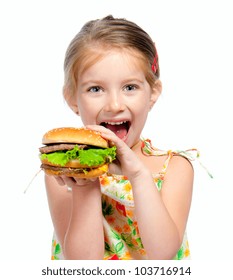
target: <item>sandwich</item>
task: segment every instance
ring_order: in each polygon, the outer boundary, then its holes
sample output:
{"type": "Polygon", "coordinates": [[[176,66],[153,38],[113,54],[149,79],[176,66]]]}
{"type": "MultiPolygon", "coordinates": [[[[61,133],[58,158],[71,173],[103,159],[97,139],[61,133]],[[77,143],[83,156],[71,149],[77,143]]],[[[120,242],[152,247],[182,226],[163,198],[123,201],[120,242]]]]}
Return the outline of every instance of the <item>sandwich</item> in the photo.
{"type": "Polygon", "coordinates": [[[71,177],[86,178],[92,178],[102,175],[108,171],[108,166],[116,157],[116,147],[114,146],[110,147],[108,141],[101,136],[101,134],[95,131],[84,128],[64,127],[52,129],[43,135],[42,142],[43,146],[39,148],[41,164],[41,169],[48,175],[55,175],[59,176],[63,175],[71,177]]]}

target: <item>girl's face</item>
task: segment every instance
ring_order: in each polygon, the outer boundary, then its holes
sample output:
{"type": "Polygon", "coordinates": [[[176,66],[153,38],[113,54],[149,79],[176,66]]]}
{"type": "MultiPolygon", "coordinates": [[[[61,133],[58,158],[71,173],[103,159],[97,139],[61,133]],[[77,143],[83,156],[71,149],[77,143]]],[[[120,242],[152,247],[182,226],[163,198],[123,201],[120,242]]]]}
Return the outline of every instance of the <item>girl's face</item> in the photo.
{"type": "Polygon", "coordinates": [[[139,141],[141,133],[147,118],[148,113],[156,101],[160,93],[161,87],[156,85],[154,89],[151,88],[146,79],[138,58],[127,52],[127,54],[116,50],[108,53],[100,60],[90,67],[78,77],[78,83],[76,95],[75,105],[82,120],[84,125],[96,124],[104,126],[112,131],[130,147],[134,145],[139,141]]]}

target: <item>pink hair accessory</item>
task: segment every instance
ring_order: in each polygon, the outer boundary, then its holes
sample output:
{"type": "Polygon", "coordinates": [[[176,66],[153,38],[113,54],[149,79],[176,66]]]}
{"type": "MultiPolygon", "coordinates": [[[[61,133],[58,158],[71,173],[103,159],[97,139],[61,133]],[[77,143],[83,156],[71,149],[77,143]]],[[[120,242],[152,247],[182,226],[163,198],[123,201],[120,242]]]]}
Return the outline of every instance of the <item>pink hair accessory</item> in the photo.
{"type": "Polygon", "coordinates": [[[156,73],[158,69],[158,56],[157,51],[155,46],[155,56],[151,67],[153,72],[156,73]]]}

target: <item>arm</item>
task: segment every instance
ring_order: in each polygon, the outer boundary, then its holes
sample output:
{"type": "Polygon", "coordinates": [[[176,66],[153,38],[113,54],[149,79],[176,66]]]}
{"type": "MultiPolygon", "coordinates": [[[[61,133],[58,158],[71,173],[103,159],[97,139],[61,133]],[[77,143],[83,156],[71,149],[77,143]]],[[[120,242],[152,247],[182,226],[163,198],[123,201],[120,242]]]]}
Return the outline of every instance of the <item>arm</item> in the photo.
{"type": "Polygon", "coordinates": [[[175,255],[180,247],[183,238],[190,207],[192,194],[193,176],[193,170],[191,164],[185,159],[181,157],[173,157],[169,165],[161,194],[156,188],[151,173],[151,168],[147,165],[120,139],[112,132],[101,127],[92,126],[92,128],[101,132],[103,137],[113,142],[117,147],[117,159],[119,160],[122,173],[128,177],[131,183],[133,191],[135,206],[135,212],[137,219],[140,235],[147,254],[150,259],[172,259],[175,255]]]}
{"type": "Polygon", "coordinates": [[[45,176],[47,193],[50,211],[54,227],[58,238],[63,250],[64,256],[67,259],[103,259],[104,249],[104,243],[102,219],[101,200],[101,194],[98,179],[94,182],[89,180],[81,182],[86,185],[79,186],[80,181],[75,181],[68,177],[59,178],[58,182],[53,176],[45,176]],[[66,184],[72,187],[72,192],[67,192],[66,187],[60,185],[66,184]]]}
{"type": "Polygon", "coordinates": [[[133,186],[133,191],[135,203],[135,209],[140,233],[143,243],[148,255],[152,259],[171,259],[174,257],[181,245],[188,217],[191,202],[193,179],[193,170],[191,164],[185,159],[181,157],[173,157],[169,165],[161,193],[159,193],[155,187],[151,174],[146,170],[141,170],[139,177],[131,177],[131,181],[133,186]]]}

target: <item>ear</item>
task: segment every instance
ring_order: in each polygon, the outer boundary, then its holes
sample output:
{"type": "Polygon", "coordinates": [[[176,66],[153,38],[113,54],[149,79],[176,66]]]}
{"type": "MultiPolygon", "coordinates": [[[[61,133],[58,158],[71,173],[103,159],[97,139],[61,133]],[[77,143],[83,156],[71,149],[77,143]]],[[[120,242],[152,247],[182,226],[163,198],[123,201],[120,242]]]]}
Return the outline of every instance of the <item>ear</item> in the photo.
{"type": "Polygon", "coordinates": [[[79,115],[79,111],[77,103],[75,100],[74,96],[70,93],[69,89],[65,88],[67,89],[64,88],[63,91],[63,95],[65,100],[68,105],[72,110],[75,114],[79,115]]]}
{"type": "Polygon", "coordinates": [[[152,109],[154,105],[157,101],[162,91],[162,83],[159,79],[157,80],[156,80],[153,87],[152,88],[150,102],[150,110],[152,109]]]}

